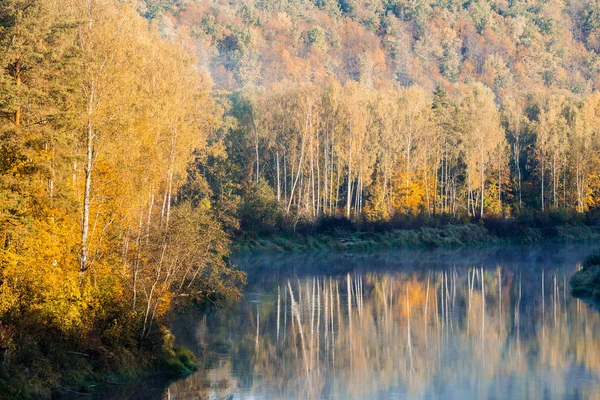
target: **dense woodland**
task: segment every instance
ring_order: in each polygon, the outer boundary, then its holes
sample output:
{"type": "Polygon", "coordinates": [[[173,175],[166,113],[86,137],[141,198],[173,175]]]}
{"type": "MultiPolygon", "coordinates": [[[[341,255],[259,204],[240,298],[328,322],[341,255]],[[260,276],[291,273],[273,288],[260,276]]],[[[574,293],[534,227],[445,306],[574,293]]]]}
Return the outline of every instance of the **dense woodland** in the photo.
{"type": "Polygon", "coordinates": [[[210,78],[196,68],[196,60],[187,49],[185,38],[165,39],[140,16],[132,3],[109,0],[71,1],[3,1],[0,7],[0,114],[0,344],[1,350],[0,397],[42,396],[65,383],[63,371],[74,371],[69,380],[86,379],[91,368],[118,372],[148,361],[140,353],[147,349],[171,351],[171,337],[164,330],[164,318],[173,304],[193,300],[213,302],[237,296],[244,277],[226,262],[229,241],[208,200],[192,187],[204,184],[201,176],[187,177],[186,169],[194,157],[201,159],[212,151],[206,143],[220,122],[220,110],[212,98],[210,78]]]}
{"type": "Polygon", "coordinates": [[[43,382],[36,396],[64,384],[60,365],[72,366],[84,356],[99,355],[103,369],[116,369],[143,348],[170,348],[164,320],[174,305],[186,302],[214,302],[237,297],[244,278],[228,261],[230,239],[243,232],[276,232],[331,216],[378,223],[403,216],[481,220],[554,212],[578,216],[594,210],[600,198],[600,42],[600,4],[595,1],[396,1],[362,3],[353,0],[227,1],[6,0],[0,7],[0,378],[16,396],[24,382],[43,382]],[[109,350],[121,346],[121,360],[109,350]]]}
{"type": "Polygon", "coordinates": [[[226,204],[231,205],[234,194],[242,198],[242,228],[266,232],[324,216],[344,216],[355,220],[384,221],[399,215],[449,215],[455,218],[514,217],[541,212],[583,213],[595,208],[600,192],[598,177],[600,98],[596,92],[599,84],[600,4],[587,1],[508,2],[392,1],[384,2],[329,1],[261,2],[190,1],[186,2],[148,2],[140,9],[168,35],[185,34],[191,39],[203,70],[210,71],[226,114],[220,138],[227,162],[215,172],[215,162],[200,168],[216,186],[217,201],[229,194],[226,204]],[[281,214],[269,219],[275,209],[281,214]]]}

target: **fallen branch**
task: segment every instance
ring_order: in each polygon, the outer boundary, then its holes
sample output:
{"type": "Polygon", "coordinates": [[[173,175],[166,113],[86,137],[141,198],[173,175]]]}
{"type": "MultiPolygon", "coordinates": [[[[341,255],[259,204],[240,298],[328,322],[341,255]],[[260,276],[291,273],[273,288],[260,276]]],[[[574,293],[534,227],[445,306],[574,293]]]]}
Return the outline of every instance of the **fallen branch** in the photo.
{"type": "Polygon", "coordinates": [[[84,353],[72,351],[66,351],[71,354],[79,355],[87,357],[90,357],[90,355],[84,353]]]}

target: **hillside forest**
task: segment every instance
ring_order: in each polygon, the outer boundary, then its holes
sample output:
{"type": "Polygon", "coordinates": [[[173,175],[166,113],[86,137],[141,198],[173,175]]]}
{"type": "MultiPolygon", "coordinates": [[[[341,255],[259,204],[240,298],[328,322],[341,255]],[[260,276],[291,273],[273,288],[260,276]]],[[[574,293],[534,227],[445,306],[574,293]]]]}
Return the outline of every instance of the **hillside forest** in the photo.
{"type": "Polygon", "coordinates": [[[353,220],[384,221],[407,215],[450,215],[455,218],[515,217],[540,212],[584,213],[595,208],[598,197],[599,68],[600,8],[598,2],[580,1],[500,2],[490,1],[355,1],[233,2],[217,1],[172,2],[149,1],[141,11],[167,35],[184,34],[192,41],[201,68],[213,77],[215,97],[225,106],[224,125],[219,138],[225,165],[213,162],[199,163],[199,169],[210,181],[218,202],[241,202],[242,228],[267,232],[325,216],[344,216],[353,220]]]}
{"type": "Polygon", "coordinates": [[[596,1],[477,1],[235,0],[141,1],[93,0],[4,0],[0,5],[0,382],[7,396],[40,397],[88,378],[98,371],[118,371],[135,364],[156,365],[158,347],[167,358],[176,354],[167,328],[169,314],[178,304],[222,304],[239,297],[245,277],[229,260],[230,242],[246,233],[261,234],[295,230],[327,217],[346,218],[357,223],[383,223],[405,218],[462,222],[523,218],[553,213],[568,221],[589,221],[600,200],[600,4],[596,1]]]}

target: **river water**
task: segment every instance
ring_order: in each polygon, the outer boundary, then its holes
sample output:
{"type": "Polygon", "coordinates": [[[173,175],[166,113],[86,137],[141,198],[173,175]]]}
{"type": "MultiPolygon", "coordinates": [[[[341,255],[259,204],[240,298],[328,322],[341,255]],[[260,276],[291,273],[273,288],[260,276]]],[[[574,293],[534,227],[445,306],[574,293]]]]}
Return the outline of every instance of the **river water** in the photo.
{"type": "Polygon", "coordinates": [[[600,399],[600,314],[592,307],[570,296],[568,282],[570,275],[579,268],[583,258],[599,246],[585,245],[555,245],[542,247],[508,247],[426,250],[400,250],[369,253],[257,256],[235,259],[236,263],[249,274],[243,300],[228,309],[201,315],[190,313],[174,322],[172,329],[179,342],[197,353],[201,368],[196,374],[170,384],[156,380],[109,390],[101,397],[112,399],[414,399],[600,399]]]}

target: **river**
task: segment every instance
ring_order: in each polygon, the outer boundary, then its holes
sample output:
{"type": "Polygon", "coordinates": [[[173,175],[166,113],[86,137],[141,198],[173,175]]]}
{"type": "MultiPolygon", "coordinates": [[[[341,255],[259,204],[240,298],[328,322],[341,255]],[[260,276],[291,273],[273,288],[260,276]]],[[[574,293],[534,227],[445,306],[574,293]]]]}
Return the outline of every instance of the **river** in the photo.
{"type": "Polygon", "coordinates": [[[171,327],[179,343],[196,352],[201,367],[195,374],[175,382],[166,383],[156,379],[129,386],[110,388],[94,397],[110,399],[393,399],[518,399],[581,399],[600,398],[600,314],[591,306],[569,295],[568,281],[585,256],[599,247],[587,245],[554,245],[541,247],[508,247],[386,251],[366,253],[257,256],[239,258],[234,261],[249,274],[243,300],[228,309],[201,315],[193,313],[181,316],[171,327]]]}

